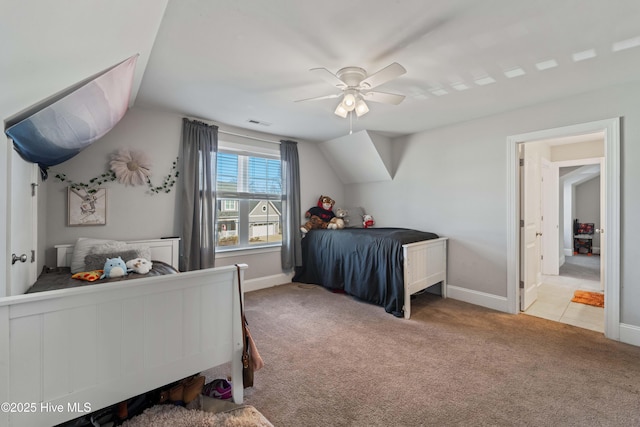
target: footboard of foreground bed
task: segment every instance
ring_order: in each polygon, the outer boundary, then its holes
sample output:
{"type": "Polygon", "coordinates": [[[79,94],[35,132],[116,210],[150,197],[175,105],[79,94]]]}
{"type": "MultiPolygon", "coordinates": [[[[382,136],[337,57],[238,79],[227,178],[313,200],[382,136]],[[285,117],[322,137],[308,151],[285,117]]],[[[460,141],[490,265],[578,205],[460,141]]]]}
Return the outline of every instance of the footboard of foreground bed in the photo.
{"type": "Polygon", "coordinates": [[[411,295],[438,283],[442,282],[441,289],[442,297],[446,299],[447,273],[447,238],[439,238],[437,239],[422,241],[403,245],[404,271],[404,318],[409,320],[411,313],[411,295]]]}
{"type": "Polygon", "coordinates": [[[242,337],[236,266],[230,266],[171,275],[10,297],[0,299],[0,405],[0,426],[48,426],[57,424],[103,408],[196,373],[232,361],[233,399],[240,404],[243,398],[241,355],[242,337]]]}

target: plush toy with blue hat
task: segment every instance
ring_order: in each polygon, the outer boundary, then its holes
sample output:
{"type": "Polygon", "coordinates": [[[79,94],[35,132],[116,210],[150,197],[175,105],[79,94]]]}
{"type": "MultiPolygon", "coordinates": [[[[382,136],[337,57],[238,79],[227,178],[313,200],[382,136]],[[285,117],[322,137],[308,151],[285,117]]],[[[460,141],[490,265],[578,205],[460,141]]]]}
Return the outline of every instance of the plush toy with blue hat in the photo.
{"type": "Polygon", "coordinates": [[[127,274],[127,267],[125,263],[120,256],[116,258],[108,258],[105,263],[104,267],[104,271],[100,279],[107,278],[112,278],[126,276],[127,274]]]}

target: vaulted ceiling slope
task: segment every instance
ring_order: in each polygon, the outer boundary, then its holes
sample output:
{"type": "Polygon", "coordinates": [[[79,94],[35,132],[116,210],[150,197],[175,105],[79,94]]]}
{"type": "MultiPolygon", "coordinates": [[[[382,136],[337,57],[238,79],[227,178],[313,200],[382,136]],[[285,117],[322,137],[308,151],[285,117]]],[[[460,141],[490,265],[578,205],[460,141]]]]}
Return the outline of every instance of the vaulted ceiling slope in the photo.
{"type": "Polygon", "coordinates": [[[320,3],[292,0],[192,0],[82,1],[11,0],[2,4],[0,83],[7,86],[10,105],[26,107],[135,53],[141,53],[136,77],[135,106],[169,111],[268,133],[322,142],[364,129],[388,136],[403,135],[640,79],[640,3],[636,0],[540,0],[532,1],[494,0],[401,0],[395,1],[327,0],[320,3]],[[369,103],[370,113],[351,121],[332,114],[339,99],[299,102],[294,101],[333,93],[337,91],[308,70],[322,66],[333,72],[348,66],[362,67],[370,74],[394,62],[401,63],[407,73],[375,89],[407,96],[400,105],[369,103]]]}

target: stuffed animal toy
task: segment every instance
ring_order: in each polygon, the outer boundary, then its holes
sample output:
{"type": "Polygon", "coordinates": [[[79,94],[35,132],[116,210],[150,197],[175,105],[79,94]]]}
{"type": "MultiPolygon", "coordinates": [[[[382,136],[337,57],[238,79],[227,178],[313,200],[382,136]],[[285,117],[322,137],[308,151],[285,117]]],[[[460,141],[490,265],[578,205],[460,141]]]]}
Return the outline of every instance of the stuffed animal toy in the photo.
{"type": "Polygon", "coordinates": [[[363,216],[363,227],[366,228],[372,227],[375,223],[373,218],[371,215],[367,214],[366,214],[364,215],[363,216]]]}
{"type": "Polygon", "coordinates": [[[331,219],[327,227],[327,228],[332,229],[342,229],[346,226],[345,219],[348,215],[348,211],[338,208],[335,212],[335,217],[331,219]]]}
{"type": "Polygon", "coordinates": [[[328,196],[321,195],[318,200],[317,205],[309,209],[305,214],[305,216],[308,220],[305,224],[301,226],[300,230],[304,234],[313,229],[324,229],[328,228],[329,222],[335,217],[335,213],[331,210],[336,202],[328,196]]]}
{"type": "Polygon", "coordinates": [[[106,261],[103,269],[104,271],[100,279],[107,278],[112,278],[126,276],[127,274],[127,268],[125,263],[120,256],[116,258],[108,258],[106,261]]]}
{"type": "Polygon", "coordinates": [[[144,258],[136,258],[126,262],[127,272],[134,272],[140,274],[147,274],[151,269],[153,265],[152,262],[144,258]]]}

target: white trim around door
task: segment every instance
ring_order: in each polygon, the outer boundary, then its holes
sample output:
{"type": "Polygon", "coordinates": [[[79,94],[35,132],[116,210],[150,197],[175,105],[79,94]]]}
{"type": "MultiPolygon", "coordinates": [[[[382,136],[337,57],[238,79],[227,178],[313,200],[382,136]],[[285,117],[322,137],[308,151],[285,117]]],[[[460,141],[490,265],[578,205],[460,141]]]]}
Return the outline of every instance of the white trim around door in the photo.
{"type": "Polygon", "coordinates": [[[603,249],[605,302],[605,337],[615,340],[620,340],[620,117],[603,120],[509,136],[507,140],[507,198],[507,306],[510,313],[519,313],[520,273],[519,269],[520,251],[520,205],[519,144],[535,141],[604,131],[605,167],[605,195],[606,211],[603,223],[606,243],[603,249]]]}

